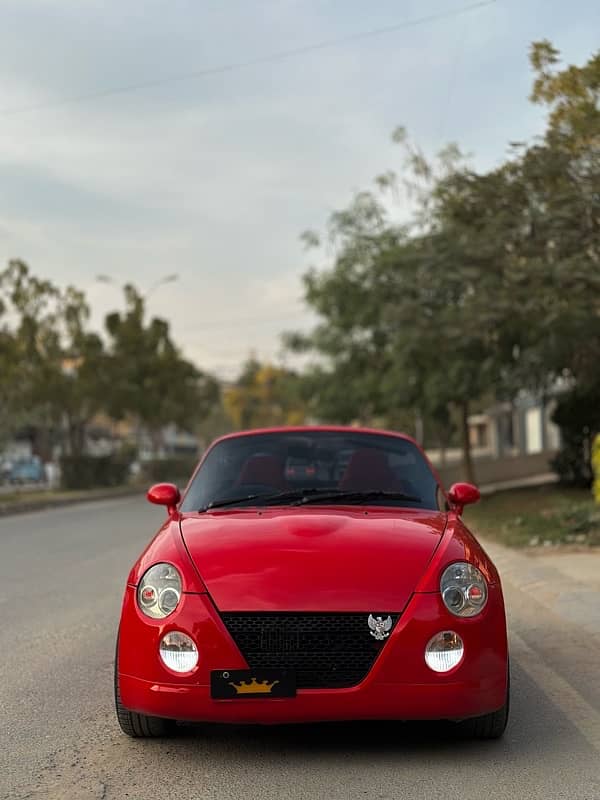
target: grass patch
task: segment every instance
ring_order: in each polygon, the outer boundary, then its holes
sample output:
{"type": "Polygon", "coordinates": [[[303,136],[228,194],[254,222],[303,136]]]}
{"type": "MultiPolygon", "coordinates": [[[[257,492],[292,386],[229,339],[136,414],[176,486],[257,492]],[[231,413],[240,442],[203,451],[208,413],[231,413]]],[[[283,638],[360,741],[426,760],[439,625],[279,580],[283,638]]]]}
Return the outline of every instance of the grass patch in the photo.
{"type": "Polygon", "coordinates": [[[479,504],[465,509],[464,518],[466,523],[474,533],[512,547],[527,547],[578,546],[583,547],[600,546],[600,505],[595,504],[589,491],[548,486],[506,491],[483,497],[479,504]]]}

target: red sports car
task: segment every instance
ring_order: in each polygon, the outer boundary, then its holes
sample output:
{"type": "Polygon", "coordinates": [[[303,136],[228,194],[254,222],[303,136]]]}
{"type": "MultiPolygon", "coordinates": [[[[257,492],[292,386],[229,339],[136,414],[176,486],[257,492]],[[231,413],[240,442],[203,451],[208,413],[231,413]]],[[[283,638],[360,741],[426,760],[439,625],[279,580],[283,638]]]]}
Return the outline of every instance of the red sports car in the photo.
{"type": "Polygon", "coordinates": [[[115,675],[116,710],[121,729],[130,736],[161,736],[173,730],[177,720],[265,724],[359,719],[454,720],[476,738],[498,738],[505,730],[509,704],[508,654],[504,604],[498,571],[460,518],[464,506],[480,497],[476,487],[459,482],[447,494],[423,452],[409,436],[381,431],[339,427],[306,427],[260,430],[224,436],[208,449],[182,497],[174,484],[159,484],[148,490],[149,501],[167,506],[168,518],[128,575],[119,630],[115,675]]]}

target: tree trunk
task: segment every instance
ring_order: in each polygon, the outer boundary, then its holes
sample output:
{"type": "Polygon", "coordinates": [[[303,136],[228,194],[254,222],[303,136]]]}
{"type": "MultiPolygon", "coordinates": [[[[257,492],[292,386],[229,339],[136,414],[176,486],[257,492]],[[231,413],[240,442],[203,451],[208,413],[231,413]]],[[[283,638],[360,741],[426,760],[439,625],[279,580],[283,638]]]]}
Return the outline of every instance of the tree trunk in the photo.
{"type": "Polygon", "coordinates": [[[461,429],[463,457],[463,471],[465,480],[471,483],[476,483],[470,440],[468,419],[469,415],[469,402],[466,400],[461,403],[461,429]]]}
{"type": "Polygon", "coordinates": [[[152,444],[152,455],[153,459],[159,459],[161,456],[161,452],[163,448],[163,441],[162,428],[158,429],[150,429],[150,437],[152,444]]]}
{"type": "Polygon", "coordinates": [[[424,425],[423,418],[421,414],[420,410],[417,409],[415,415],[415,439],[422,447],[424,442],[424,425]]]}
{"type": "Polygon", "coordinates": [[[72,457],[76,456],[77,446],[75,432],[74,427],[74,422],[69,418],[67,418],[66,439],[66,450],[68,455],[72,457]]]}
{"type": "Polygon", "coordinates": [[[47,426],[41,425],[37,425],[33,430],[30,440],[32,445],[32,453],[40,457],[44,463],[51,460],[52,452],[50,432],[47,426]]]}
{"type": "Polygon", "coordinates": [[[447,466],[447,452],[450,438],[446,430],[439,438],[439,459],[440,467],[443,468],[447,466]]]}
{"type": "Polygon", "coordinates": [[[84,454],[85,446],[85,438],[86,424],[76,419],[70,419],[68,423],[68,438],[69,454],[73,457],[80,457],[84,454]]]}

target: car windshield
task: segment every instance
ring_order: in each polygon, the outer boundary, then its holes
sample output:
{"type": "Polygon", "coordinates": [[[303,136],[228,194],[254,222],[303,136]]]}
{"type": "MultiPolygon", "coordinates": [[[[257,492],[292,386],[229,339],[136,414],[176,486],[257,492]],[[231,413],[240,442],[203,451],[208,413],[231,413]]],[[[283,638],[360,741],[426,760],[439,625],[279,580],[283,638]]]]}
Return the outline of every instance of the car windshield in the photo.
{"type": "Polygon", "coordinates": [[[324,431],[283,431],[238,436],[219,441],[208,453],[186,494],[181,507],[182,511],[197,511],[221,507],[275,505],[360,504],[437,509],[442,507],[443,497],[435,477],[423,455],[413,443],[401,437],[375,433],[324,431]]]}

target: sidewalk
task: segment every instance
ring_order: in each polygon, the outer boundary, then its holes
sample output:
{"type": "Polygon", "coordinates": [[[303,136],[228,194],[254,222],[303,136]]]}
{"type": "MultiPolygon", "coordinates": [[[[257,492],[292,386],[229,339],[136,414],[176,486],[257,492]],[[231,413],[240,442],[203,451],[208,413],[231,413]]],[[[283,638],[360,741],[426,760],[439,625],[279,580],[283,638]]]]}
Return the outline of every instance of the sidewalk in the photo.
{"type": "Polygon", "coordinates": [[[481,543],[498,568],[503,583],[508,581],[519,590],[529,595],[567,623],[578,625],[600,641],[600,549],[590,549],[584,552],[566,552],[554,551],[550,554],[527,554],[507,548],[494,542],[480,538],[481,543]]]}
{"type": "Polygon", "coordinates": [[[478,487],[482,495],[486,495],[493,494],[494,492],[521,488],[536,487],[558,482],[558,477],[556,473],[552,472],[539,474],[506,481],[484,484],[478,487]]]}
{"type": "Polygon", "coordinates": [[[547,567],[557,569],[578,583],[584,583],[589,587],[600,593],[600,550],[592,550],[584,552],[562,552],[558,551],[551,554],[536,555],[532,558],[547,567]]]}

